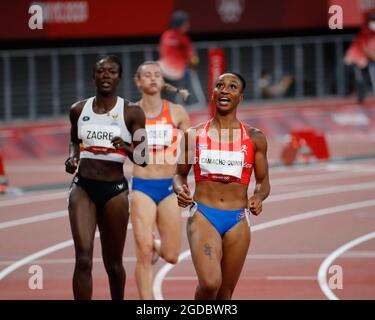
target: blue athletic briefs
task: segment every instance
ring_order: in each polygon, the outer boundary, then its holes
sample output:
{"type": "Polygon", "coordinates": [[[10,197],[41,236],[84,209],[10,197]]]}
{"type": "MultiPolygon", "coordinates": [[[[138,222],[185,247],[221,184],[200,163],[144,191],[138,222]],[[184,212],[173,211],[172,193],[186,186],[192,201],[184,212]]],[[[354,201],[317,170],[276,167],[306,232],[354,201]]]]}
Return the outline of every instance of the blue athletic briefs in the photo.
{"type": "Polygon", "coordinates": [[[134,177],[132,179],[132,191],[139,191],[149,196],[157,205],[164,199],[173,193],[173,178],[153,179],[146,179],[134,177]]]}
{"type": "Polygon", "coordinates": [[[200,203],[196,202],[196,211],[200,212],[202,215],[206,217],[219,233],[222,236],[239,222],[245,219],[247,214],[246,209],[230,210],[222,210],[214,208],[209,207],[200,203]]]}

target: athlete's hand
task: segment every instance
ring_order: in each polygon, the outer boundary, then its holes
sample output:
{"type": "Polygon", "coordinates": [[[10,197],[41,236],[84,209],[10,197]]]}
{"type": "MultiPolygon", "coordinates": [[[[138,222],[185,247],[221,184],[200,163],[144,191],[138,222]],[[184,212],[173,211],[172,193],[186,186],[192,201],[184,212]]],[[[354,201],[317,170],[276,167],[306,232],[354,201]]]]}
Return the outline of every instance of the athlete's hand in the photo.
{"type": "Polygon", "coordinates": [[[69,157],[65,162],[65,170],[67,173],[74,174],[78,166],[79,159],[75,157],[69,157]]]}
{"type": "Polygon", "coordinates": [[[186,101],[190,94],[189,90],[185,89],[182,89],[178,91],[178,93],[181,97],[184,100],[182,101],[186,101]]]}
{"type": "Polygon", "coordinates": [[[176,191],[177,191],[177,195],[178,205],[183,208],[185,208],[190,205],[192,204],[193,200],[189,189],[187,185],[184,184],[182,187],[178,187],[176,191]]]}
{"type": "Polygon", "coordinates": [[[125,151],[126,146],[128,146],[129,147],[130,145],[124,141],[121,137],[114,137],[111,141],[111,142],[113,146],[116,150],[120,150],[125,151]]]}
{"type": "Polygon", "coordinates": [[[262,201],[258,196],[254,195],[248,199],[248,210],[250,210],[250,212],[257,216],[258,215],[262,212],[262,201]]]}

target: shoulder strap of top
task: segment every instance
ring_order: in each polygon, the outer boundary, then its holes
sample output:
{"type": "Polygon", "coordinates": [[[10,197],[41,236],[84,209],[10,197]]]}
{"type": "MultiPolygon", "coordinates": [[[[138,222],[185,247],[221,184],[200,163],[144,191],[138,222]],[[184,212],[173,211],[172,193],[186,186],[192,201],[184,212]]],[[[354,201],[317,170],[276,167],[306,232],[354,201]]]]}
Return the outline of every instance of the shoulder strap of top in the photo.
{"type": "Polygon", "coordinates": [[[205,124],[203,127],[203,130],[207,133],[211,120],[210,118],[205,124]]]}
{"type": "Polygon", "coordinates": [[[164,99],[163,100],[163,107],[161,112],[161,116],[167,117],[171,120],[172,118],[169,102],[168,100],[164,99]]]}
{"type": "Polygon", "coordinates": [[[240,122],[242,131],[243,139],[250,139],[250,136],[248,131],[246,127],[243,122],[240,122]]]}
{"type": "Polygon", "coordinates": [[[90,111],[93,111],[93,105],[95,98],[95,96],[88,98],[84,106],[84,108],[90,108],[90,111]]]}

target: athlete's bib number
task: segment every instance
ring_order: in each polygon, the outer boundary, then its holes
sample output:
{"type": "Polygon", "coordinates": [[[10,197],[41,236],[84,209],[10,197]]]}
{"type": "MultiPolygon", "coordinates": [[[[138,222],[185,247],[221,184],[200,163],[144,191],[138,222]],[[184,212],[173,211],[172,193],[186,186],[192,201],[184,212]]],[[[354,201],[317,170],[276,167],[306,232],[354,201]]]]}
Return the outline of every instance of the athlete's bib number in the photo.
{"type": "Polygon", "coordinates": [[[81,138],[85,147],[92,146],[102,147],[109,148],[114,148],[111,142],[112,139],[117,136],[121,137],[121,129],[119,126],[111,125],[94,125],[86,124],[81,127],[81,138]]]}
{"type": "Polygon", "coordinates": [[[242,174],[244,159],[244,154],[241,152],[228,151],[220,150],[201,150],[199,158],[199,162],[201,173],[202,175],[209,174],[217,174],[236,177],[237,178],[241,178],[242,174]]]}
{"type": "Polygon", "coordinates": [[[149,146],[170,146],[172,143],[173,133],[173,129],[172,125],[168,124],[156,124],[152,125],[146,125],[147,137],[149,146]]]}

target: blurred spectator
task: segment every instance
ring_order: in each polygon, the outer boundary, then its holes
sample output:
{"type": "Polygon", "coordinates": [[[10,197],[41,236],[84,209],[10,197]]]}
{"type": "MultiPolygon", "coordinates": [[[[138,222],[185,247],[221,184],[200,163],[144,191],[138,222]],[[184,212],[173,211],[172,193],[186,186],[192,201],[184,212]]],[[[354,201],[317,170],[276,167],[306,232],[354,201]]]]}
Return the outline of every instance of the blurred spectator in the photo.
{"type": "MultiPolygon", "coordinates": [[[[192,46],[191,41],[187,33],[190,28],[190,22],[189,15],[183,11],[177,11],[172,14],[169,28],[162,35],[160,39],[160,58],[159,62],[165,81],[171,84],[177,88],[187,88],[191,94],[186,101],[187,104],[191,104],[197,102],[197,98],[192,87],[190,72],[190,68],[195,69],[199,63],[199,59],[195,51],[192,46]]],[[[175,101],[180,98],[175,94],[167,93],[162,96],[166,99],[178,103],[182,103],[182,101],[175,101]]]]}
{"type": "Polygon", "coordinates": [[[354,67],[354,71],[356,87],[357,97],[358,103],[363,103],[366,93],[365,71],[368,70],[373,92],[375,95],[375,12],[369,15],[361,29],[359,35],[354,40],[346,52],[344,59],[344,63],[354,67]]]}
{"type": "Polygon", "coordinates": [[[291,76],[287,75],[283,76],[279,81],[273,81],[271,74],[266,70],[263,70],[260,78],[258,81],[258,87],[260,91],[262,99],[263,98],[281,97],[284,96],[290,87],[292,83],[293,80],[291,76]]]}

